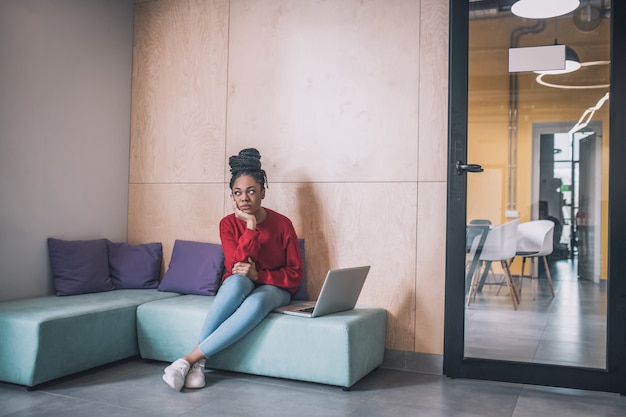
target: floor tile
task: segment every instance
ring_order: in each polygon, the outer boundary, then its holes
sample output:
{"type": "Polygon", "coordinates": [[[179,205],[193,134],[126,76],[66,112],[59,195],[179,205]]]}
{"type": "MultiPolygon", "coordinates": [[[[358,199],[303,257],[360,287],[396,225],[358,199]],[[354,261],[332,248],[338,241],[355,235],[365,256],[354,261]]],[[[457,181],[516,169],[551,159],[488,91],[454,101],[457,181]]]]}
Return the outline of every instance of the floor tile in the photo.
{"type": "Polygon", "coordinates": [[[533,417],[540,416],[563,417],[617,417],[626,415],[626,397],[621,397],[617,394],[597,393],[575,390],[537,387],[524,387],[517,404],[513,417],[533,417]]]}
{"type": "Polygon", "coordinates": [[[0,417],[70,416],[75,417],[182,417],[233,416],[276,417],[297,415],[301,417],[378,417],[412,416],[429,417],[518,417],[547,415],[554,417],[600,416],[605,417],[623,416],[626,409],[626,398],[611,394],[462,379],[452,379],[442,376],[380,368],[369,374],[347,391],[333,386],[219,371],[207,371],[207,385],[204,389],[176,392],[160,380],[165,363],[134,358],[43,384],[33,392],[12,384],[0,383],[0,417]]]}
{"type": "Polygon", "coordinates": [[[496,289],[488,287],[466,308],[465,339],[465,356],[470,357],[538,363],[550,363],[561,365],[604,368],[606,360],[606,339],[607,333],[606,310],[607,302],[606,282],[595,283],[578,279],[570,260],[559,261],[552,265],[556,297],[551,297],[546,279],[539,279],[536,298],[532,300],[532,287],[529,280],[525,278],[519,306],[517,310],[512,309],[502,291],[496,296],[496,289]]]}

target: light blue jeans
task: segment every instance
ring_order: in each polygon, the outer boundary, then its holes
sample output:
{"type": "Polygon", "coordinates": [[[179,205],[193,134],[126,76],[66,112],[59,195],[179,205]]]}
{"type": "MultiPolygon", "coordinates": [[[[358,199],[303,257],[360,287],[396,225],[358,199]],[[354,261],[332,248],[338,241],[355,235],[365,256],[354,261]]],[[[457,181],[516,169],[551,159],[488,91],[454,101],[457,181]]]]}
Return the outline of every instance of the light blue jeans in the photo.
{"type": "Polygon", "coordinates": [[[288,304],[292,298],[289,292],[272,285],[261,285],[257,287],[252,280],[242,275],[232,275],[225,280],[220,287],[205,319],[199,340],[198,347],[203,354],[207,358],[233,344],[251,331],[275,308],[288,304]]]}

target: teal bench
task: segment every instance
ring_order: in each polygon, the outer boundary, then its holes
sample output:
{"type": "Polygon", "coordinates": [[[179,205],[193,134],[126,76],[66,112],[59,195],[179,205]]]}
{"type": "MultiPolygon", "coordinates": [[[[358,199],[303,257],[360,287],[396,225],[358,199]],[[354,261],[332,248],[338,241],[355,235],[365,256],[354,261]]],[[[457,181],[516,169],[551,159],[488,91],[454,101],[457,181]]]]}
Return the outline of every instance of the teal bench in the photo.
{"type": "MultiPolygon", "coordinates": [[[[113,291],[60,297],[51,296],[0,302],[0,381],[32,387],[51,380],[137,355],[147,359],[171,362],[189,351],[196,345],[201,326],[214,297],[161,292],[155,289],[119,289],[113,291]]],[[[359,306],[354,310],[312,319],[272,313],[253,331],[228,349],[212,357],[207,364],[209,368],[328,384],[348,388],[381,364],[383,360],[386,328],[386,312],[383,308],[359,306]]]]}
{"type": "Polygon", "coordinates": [[[175,293],[160,292],[155,289],[119,289],[106,292],[58,297],[50,296],[0,302],[0,380],[30,387],[61,377],[112,362],[137,355],[138,351],[136,324],[136,307],[150,301],[181,296],[175,293]]]}
{"type": "MultiPolygon", "coordinates": [[[[207,368],[335,385],[348,389],[364,376],[382,364],[384,354],[387,316],[383,308],[358,306],[353,310],[311,319],[271,313],[250,333],[230,347],[207,361],[207,368]]],[[[186,295],[178,297],[148,302],[137,307],[137,326],[139,349],[142,358],[168,362],[176,360],[194,348],[206,314],[214,298],[209,296],[186,295]]]]}

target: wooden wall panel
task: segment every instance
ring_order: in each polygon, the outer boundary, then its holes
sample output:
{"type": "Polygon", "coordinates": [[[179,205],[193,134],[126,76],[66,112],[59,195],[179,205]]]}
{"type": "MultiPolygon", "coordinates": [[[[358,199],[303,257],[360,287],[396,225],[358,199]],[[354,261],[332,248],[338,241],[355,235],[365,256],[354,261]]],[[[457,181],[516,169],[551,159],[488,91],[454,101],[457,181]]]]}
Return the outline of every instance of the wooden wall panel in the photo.
{"type": "Polygon", "coordinates": [[[417,251],[416,256],[417,274],[415,308],[415,320],[416,324],[415,337],[415,350],[419,352],[437,354],[443,354],[444,314],[445,286],[445,264],[446,254],[445,250],[446,218],[447,184],[440,182],[420,182],[418,186],[417,223],[417,251]]]}
{"type": "Polygon", "coordinates": [[[266,194],[265,205],[287,215],[291,218],[299,236],[305,238],[308,288],[309,297],[316,300],[328,269],[361,265],[371,265],[371,270],[360,298],[359,303],[382,306],[388,310],[387,347],[402,350],[413,350],[414,322],[416,230],[415,226],[417,193],[417,185],[413,183],[325,183],[287,184],[280,183],[271,185],[266,194]]]}
{"type": "Polygon", "coordinates": [[[257,146],[280,162],[268,169],[274,181],[304,182],[351,181],[415,181],[417,176],[417,90],[419,23],[419,1],[343,1],[339,2],[290,0],[272,1],[246,0],[231,3],[227,152],[235,152],[242,147],[257,146]]]}
{"type": "Polygon", "coordinates": [[[449,38],[448,21],[449,7],[447,2],[436,0],[420,0],[420,31],[419,106],[419,125],[417,246],[418,250],[416,255],[417,273],[415,308],[416,314],[415,343],[414,350],[418,352],[437,354],[443,354],[445,283],[445,245],[447,186],[448,108],[448,42],[449,38]]]}
{"type": "Polygon", "coordinates": [[[137,4],[135,8],[135,27],[132,101],[130,182],[186,182],[223,181],[226,108],[226,78],[228,47],[228,1],[180,0],[161,0],[153,2],[137,4]]]}
{"type": "Polygon", "coordinates": [[[136,5],[129,213],[129,242],[162,241],[167,263],[175,238],[219,242],[218,220],[232,210],[227,198],[228,156],[253,145],[261,151],[270,182],[264,205],[290,216],[299,235],[306,239],[309,297],[316,298],[328,268],[362,264],[373,266],[359,302],[383,306],[389,313],[386,348],[442,354],[443,316],[446,146],[447,140],[447,5],[435,0],[389,0],[327,2],[320,0],[240,0],[236,1],[184,0],[160,0],[136,5]]]}
{"type": "Polygon", "coordinates": [[[420,42],[419,46],[420,56],[419,81],[419,132],[418,181],[447,181],[448,111],[448,16],[449,10],[447,1],[435,0],[421,0],[420,29],[420,42]]]}
{"type": "Polygon", "coordinates": [[[175,239],[219,243],[219,221],[224,215],[224,203],[225,197],[224,184],[129,184],[129,219],[128,240],[131,244],[151,242],[163,242],[164,265],[168,265],[175,239]]]}

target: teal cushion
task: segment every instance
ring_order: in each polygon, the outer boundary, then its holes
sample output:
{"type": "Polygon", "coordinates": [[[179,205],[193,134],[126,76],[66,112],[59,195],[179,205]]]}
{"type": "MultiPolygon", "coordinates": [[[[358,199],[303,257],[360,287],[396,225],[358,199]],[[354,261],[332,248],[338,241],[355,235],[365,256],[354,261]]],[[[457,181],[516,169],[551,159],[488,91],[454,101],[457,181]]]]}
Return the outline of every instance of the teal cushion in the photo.
{"type": "MultiPolygon", "coordinates": [[[[258,326],[236,343],[207,360],[207,366],[211,368],[349,387],[383,362],[386,332],[386,312],[383,308],[359,306],[353,310],[316,318],[306,318],[270,313],[258,326]]],[[[198,343],[198,337],[205,317],[215,297],[187,295],[179,297],[145,303],[137,308],[137,329],[140,354],[143,358],[171,362],[191,351],[198,343]]]]}
{"type": "Polygon", "coordinates": [[[145,302],[179,296],[173,293],[159,292],[155,289],[142,290],[130,289],[62,297],[51,296],[0,302],[0,334],[2,338],[0,345],[0,380],[21,385],[32,386],[57,378],[132,356],[138,353],[136,330],[136,306],[145,302]]]}

